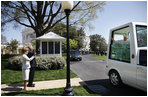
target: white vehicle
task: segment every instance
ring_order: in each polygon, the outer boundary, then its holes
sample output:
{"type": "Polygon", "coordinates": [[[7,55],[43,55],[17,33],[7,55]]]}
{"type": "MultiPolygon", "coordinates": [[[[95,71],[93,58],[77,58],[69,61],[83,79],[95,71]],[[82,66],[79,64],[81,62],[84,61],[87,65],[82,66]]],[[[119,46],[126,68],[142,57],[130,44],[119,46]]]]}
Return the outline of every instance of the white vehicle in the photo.
{"type": "Polygon", "coordinates": [[[138,23],[132,22],[115,28],[110,31],[110,36],[109,38],[107,58],[106,72],[112,85],[117,86],[121,85],[121,83],[123,83],[134,87],[144,91],[147,91],[147,24],[145,23],[138,23]]]}

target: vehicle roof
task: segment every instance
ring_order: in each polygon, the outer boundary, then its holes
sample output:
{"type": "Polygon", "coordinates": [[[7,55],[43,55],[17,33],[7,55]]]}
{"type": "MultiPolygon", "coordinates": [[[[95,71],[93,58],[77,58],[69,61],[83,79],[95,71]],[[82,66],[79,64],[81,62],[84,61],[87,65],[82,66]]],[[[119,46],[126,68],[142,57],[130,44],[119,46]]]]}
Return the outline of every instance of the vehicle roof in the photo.
{"type": "Polygon", "coordinates": [[[80,50],[78,50],[71,50],[71,52],[75,51],[73,52],[78,51],[80,50]]]}
{"type": "Polygon", "coordinates": [[[143,25],[147,26],[147,23],[141,22],[130,22],[125,24],[124,24],[116,27],[110,30],[111,31],[125,27],[131,25],[143,25]]]}

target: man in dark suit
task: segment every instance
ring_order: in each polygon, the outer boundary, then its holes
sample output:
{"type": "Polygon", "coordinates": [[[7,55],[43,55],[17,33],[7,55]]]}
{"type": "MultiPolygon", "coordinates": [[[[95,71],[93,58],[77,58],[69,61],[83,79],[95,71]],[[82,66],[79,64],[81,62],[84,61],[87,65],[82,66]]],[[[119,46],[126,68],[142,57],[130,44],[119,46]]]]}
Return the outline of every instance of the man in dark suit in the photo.
{"type": "MultiPolygon", "coordinates": [[[[30,70],[29,77],[29,81],[27,86],[30,87],[35,87],[35,84],[33,84],[34,74],[36,66],[36,59],[35,58],[31,61],[30,62],[31,67],[30,70]]],[[[27,56],[30,58],[31,57],[34,55],[35,55],[35,53],[31,44],[28,48],[29,48],[29,51],[27,56]]]]}

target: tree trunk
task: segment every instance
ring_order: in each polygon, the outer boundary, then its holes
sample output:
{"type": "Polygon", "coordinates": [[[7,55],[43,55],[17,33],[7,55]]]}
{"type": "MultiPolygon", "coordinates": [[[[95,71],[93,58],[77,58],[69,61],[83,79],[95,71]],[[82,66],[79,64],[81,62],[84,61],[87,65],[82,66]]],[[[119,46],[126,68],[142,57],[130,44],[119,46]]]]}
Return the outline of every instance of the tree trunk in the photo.
{"type": "Polygon", "coordinates": [[[40,41],[38,40],[36,40],[36,54],[40,54],[40,41]]]}
{"type": "MultiPolygon", "coordinates": [[[[39,54],[40,54],[40,48],[41,50],[40,45],[40,40],[36,40],[36,53],[39,54]]],[[[39,31],[34,32],[36,33],[36,38],[42,36],[43,34],[39,31]]]]}

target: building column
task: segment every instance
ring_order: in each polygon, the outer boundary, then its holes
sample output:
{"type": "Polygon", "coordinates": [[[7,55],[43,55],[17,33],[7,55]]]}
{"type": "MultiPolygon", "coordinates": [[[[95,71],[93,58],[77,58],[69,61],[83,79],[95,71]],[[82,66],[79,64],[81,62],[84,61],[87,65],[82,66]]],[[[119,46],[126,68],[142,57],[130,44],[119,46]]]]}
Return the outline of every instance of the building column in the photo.
{"type": "Polygon", "coordinates": [[[19,49],[17,47],[17,54],[19,54],[19,49]]]}
{"type": "Polygon", "coordinates": [[[55,55],[55,40],[53,43],[53,55],[55,55]]]}
{"type": "Polygon", "coordinates": [[[42,41],[40,39],[40,55],[42,55],[42,41]]]}
{"type": "Polygon", "coordinates": [[[3,55],[5,55],[5,49],[3,49],[3,55]]]}
{"type": "Polygon", "coordinates": [[[62,56],[62,42],[60,40],[60,56],[62,56]]]}

